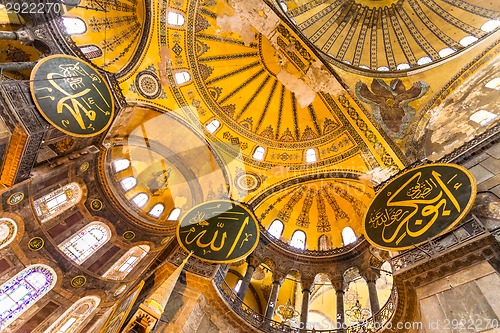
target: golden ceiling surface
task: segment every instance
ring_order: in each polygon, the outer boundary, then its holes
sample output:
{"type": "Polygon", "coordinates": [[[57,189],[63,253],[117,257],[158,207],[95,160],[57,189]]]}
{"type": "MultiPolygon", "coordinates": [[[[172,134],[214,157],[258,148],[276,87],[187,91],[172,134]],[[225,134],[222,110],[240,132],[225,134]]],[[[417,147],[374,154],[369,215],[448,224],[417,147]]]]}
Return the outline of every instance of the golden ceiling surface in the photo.
{"type": "Polygon", "coordinates": [[[337,64],[341,63],[349,65],[343,67],[377,71],[397,71],[429,65],[448,58],[478,43],[493,32],[498,26],[500,12],[495,1],[447,0],[350,0],[346,1],[340,0],[325,1],[321,0],[297,0],[295,1],[284,1],[280,4],[285,14],[304,35],[324,54],[337,64]]]}
{"type": "MultiPolygon", "coordinates": [[[[166,201],[168,208],[181,208],[183,214],[191,207],[209,199],[228,198],[246,203],[254,210],[264,229],[276,219],[283,220],[285,227],[281,240],[287,244],[295,230],[307,232],[307,249],[319,250],[318,237],[326,235],[334,247],[342,247],[341,230],[350,226],[359,236],[362,231],[361,218],[373,195],[372,179],[382,180],[404,168],[406,160],[392,140],[405,138],[411,131],[412,112],[424,102],[414,102],[423,95],[428,101],[435,91],[419,78],[388,81],[355,77],[339,77],[307,42],[265,2],[208,0],[198,1],[156,1],[146,4],[132,0],[122,0],[105,13],[75,8],[68,10],[66,17],[76,10],[90,28],[87,33],[71,37],[79,46],[101,37],[104,56],[91,60],[97,65],[107,70],[119,72],[119,85],[130,107],[122,111],[106,139],[105,145],[115,146],[106,157],[107,163],[123,158],[131,160],[131,176],[136,176],[139,186],[130,192],[120,190],[120,178],[126,173],[108,176],[122,202],[128,203],[138,191],[146,191],[153,199],[137,214],[161,225],[167,218],[152,219],[147,212],[155,202],[166,201]],[[192,172],[196,177],[212,173],[217,176],[199,181],[198,185],[182,187],[181,182],[189,182],[189,175],[173,176],[183,168],[191,169],[204,166],[204,172],[192,172]],[[153,175],[171,169],[172,190],[163,182],[161,191],[150,186],[153,175]],[[386,118],[385,111],[404,112],[405,116],[393,123],[386,118]],[[135,51],[126,46],[144,31],[141,46],[135,51]],[[198,154],[188,147],[190,138],[205,147],[198,154]],[[111,52],[104,47],[108,39],[116,41],[116,48],[111,52]],[[380,102],[375,99],[380,92],[393,95],[380,102]],[[117,36],[125,31],[135,31],[120,40],[117,36]],[[103,30],[96,31],[95,21],[104,24],[103,30]],[[369,110],[370,105],[377,107],[379,113],[369,110]],[[136,18],[128,17],[133,7],[136,18]],[[345,83],[354,84],[350,89],[345,83]]],[[[407,1],[387,1],[384,6],[371,5],[372,1],[342,2],[286,2],[289,15],[309,7],[303,14],[308,15],[314,10],[339,5],[338,12],[346,11],[345,6],[362,9],[365,14],[376,11],[381,15],[394,6],[408,6],[407,1]]],[[[493,14],[489,8],[484,17],[474,23],[475,30],[493,14]]],[[[91,0],[83,2],[85,6],[97,5],[91,0]]],[[[349,15],[351,23],[359,22],[349,15]]]]}

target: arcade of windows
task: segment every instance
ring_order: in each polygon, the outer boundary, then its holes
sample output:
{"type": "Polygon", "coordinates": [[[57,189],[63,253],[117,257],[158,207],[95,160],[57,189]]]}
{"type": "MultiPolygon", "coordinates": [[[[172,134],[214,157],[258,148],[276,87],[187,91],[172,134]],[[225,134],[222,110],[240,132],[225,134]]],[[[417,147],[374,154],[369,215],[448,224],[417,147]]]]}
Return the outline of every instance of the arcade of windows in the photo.
{"type": "MultiPolygon", "coordinates": [[[[304,231],[300,230],[295,230],[293,233],[289,244],[293,247],[302,250],[306,250],[306,235],[304,231]]],[[[282,235],[284,229],[284,225],[279,219],[275,219],[270,225],[267,230],[270,235],[276,239],[280,239],[282,235]]],[[[342,240],[344,246],[351,244],[357,241],[357,237],[352,228],[346,226],[342,231],[342,240]]],[[[328,236],[325,233],[318,238],[318,249],[321,251],[327,251],[333,248],[332,243],[328,236]]]]}
{"type": "MultiPolygon", "coordinates": [[[[140,208],[144,207],[149,200],[149,196],[144,192],[140,192],[129,200],[137,207],[140,208]]],[[[117,159],[112,162],[113,169],[116,174],[128,169],[131,165],[130,161],[126,159],[117,159]]],[[[134,188],[137,184],[136,178],[132,176],[121,178],[119,182],[124,191],[127,192],[134,188]]],[[[165,207],[162,203],[157,203],[146,213],[153,218],[159,218],[164,213],[165,207]]],[[[179,217],[181,213],[181,209],[175,208],[171,210],[167,219],[169,221],[176,221],[179,217]]]]}

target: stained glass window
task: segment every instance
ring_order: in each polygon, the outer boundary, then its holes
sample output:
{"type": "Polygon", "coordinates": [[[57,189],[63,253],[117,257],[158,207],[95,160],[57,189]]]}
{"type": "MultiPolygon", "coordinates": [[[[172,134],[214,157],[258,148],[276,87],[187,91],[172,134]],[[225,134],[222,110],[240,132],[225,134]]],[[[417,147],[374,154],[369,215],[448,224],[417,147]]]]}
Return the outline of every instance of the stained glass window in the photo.
{"type": "Polygon", "coordinates": [[[2,285],[0,288],[0,332],[27,310],[52,289],[56,282],[57,276],[54,270],[48,266],[44,265],[33,265],[27,267],[2,285]]]}
{"type": "Polygon", "coordinates": [[[297,230],[293,233],[292,238],[290,244],[291,246],[299,249],[304,250],[306,245],[306,235],[303,231],[299,230],[297,230]]]}
{"type": "Polygon", "coordinates": [[[89,316],[93,315],[94,311],[100,303],[101,299],[97,296],[88,296],[82,298],[75,303],[69,308],[48,328],[43,333],[72,333],[78,331],[78,330],[89,316]]]}
{"type": "Polygon", "coordinates": [[[284,227],[283,223],[280,220],[276,219],[271,224],[268,229],[268,232],[274,237],[278,239],[281,237],[284,227]]]}
{"type": "Polygon", "coordinates": [[[130,161],[126,159],[120,159],[113,161],[113,165],[115,172],[119,172],[124,170],[128,168],[130,165],[130,161]]]}
{"type": "Polygon", "coordinates": [[[357,238],[353,230],[349,227],[345,227],[342,232],[343,246],[356,242],[357,238]]]}
{"type": "Polygon", "coordinates": [[[67,184],[34,201],[34,207],[37,214],[43,223],[60,214],[76,204],[82,199],[82,191],[78,183],[73,182],[68,184],[67,184]]]}
{"type": "Polygon", "coordinates": [[[150,247],[146,245],[140,245],[134,247],[130,249],[110,268],[103,274],[104,279],[105,278],[116,280],[120,280],[126,277],[133,269],[139,262],[149,251],[150,247]]]}
{"type": "Polygon", "coordinates": [[[111,238],[111,232],[108,226],[101,222],[92,222],[80,230],[74,235],[60,244],[59,249],[65,253],[69,258],[78,264],[82,264],[87,259],[106,243],[111,238]]]}
{"type": "Polygon", "coordinates": [[[15,237],[17,233],[17,225],[12,219],[6,218],[0,218],[0,249],[7,246],[15,237]]]}

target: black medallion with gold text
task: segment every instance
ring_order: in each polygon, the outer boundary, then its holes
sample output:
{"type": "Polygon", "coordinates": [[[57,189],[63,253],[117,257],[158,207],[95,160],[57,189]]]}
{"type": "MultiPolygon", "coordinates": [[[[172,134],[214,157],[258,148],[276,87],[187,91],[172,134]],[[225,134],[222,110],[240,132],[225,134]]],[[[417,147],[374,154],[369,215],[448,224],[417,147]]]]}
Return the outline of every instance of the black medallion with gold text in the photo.
{"type": "Polygon", "coordinates": [[[193,255],[204,261],[215,263],[229,263],[237,261],[249,255],[254,250],[258,243],[260,234],[257,222],[252,212],[240,203],[226,200],[217,200],[204,203],[194,207],[183,217],[177,229],[177,238],[182,247],[189,252],[193,251],[193,255]]]}
{"type": "Polygon", "coordinates": [[[395,178],[377,193],[364,217],[363,226],[365,236],[372,245],[381,248],[399,251],[418,245],[443,233],[452,228],[464,218],[474,203],[476,192],[476,185],[474,177],[465,168],[451,164],[429,164],[409,171],[395,178]]]}
{"type": "Polygon", "coordinates": [[[95,69],[80,59],[75,57],[61,54],[47,57],[38,62],[31,74],[31,94],[40,113],[50,124],[66,134],[78,137],[91,137],[99,134],[106,130],[112,122],[114,111],[114,102],[110,89],[105,80],[95,69]]]}

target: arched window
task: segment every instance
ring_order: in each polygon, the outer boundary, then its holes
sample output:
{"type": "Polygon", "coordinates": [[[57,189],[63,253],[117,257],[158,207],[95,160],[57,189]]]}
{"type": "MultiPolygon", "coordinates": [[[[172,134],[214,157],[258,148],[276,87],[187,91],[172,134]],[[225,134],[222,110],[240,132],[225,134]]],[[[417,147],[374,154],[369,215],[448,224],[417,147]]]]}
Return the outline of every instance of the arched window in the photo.
{"type": "Polygon", "coordinates": [[[101,222],[92,222],[81,229],[74,235],[63,242],[58,246],[60,250],[64,252],[69,258],[78,264],[82,264],[87,259],[106,243],[111,237],[111,232],[108,226],[101,222]]]}
{"type": "Polygon", "coordinates": [[[390,71],[390,70],[389,68],[385,66],[380,66],[382,67],[378,67],[377,70],[378,71],[390,71]]]}
{"type": "Polygon", "coordinates": [[[485,31],[486,32],[491,32],[498,28],[500,25],[500,21],[498,20],[491,20],[489,21],[488,21],[481,26],[481,30],[485,31]]]}
{"type": "Polygon", "coordinates": [[[130,161],[126,159],[120,159],[113,161],[113,165],[115,172],[119,172],[124,170],[128,168],[130,165],[130,161]]]}
{"type": "Polygon", "coordinates": [[[120,182],[121,185],[124,190],[127,191],[136,186],[137,182],[135,178],[133,177],[127,177],[123,179],[120,182]]]}
{"type": "Polygon", "coordinates": [[[234,289],[235,292],[238,293],[240,289],[242,284],[242,280],[241,279],[239,280],[238,281],[235,286],[234,289]]]}
{"type": "Polygon", "coordinates": [[[179,217],[182,209],[176,208],[172,210],[168,218],[169,221],[174,221],[178,220],[179,217]]]}
{"type": "Polygon", "coordinates": [[[470,120],[471,120],[481,125],[481,126],[485,126],[491,123],[491,122],[497,118],[497,115],[493,113],[486,110],[479,110],[470,116],[470,120]]]}
{"type": "Polygon", "coordinates": [[[402,64],[398,64],[396,69],[399,70],[403,70],[410,69],[410,65],[406,63],[400,63],[402,64]]]}
{"type": "Polygon", "coordinates": [[[477,38],[473,36],[467,36],[463,38],[458,42],[464,47],[468,46],[473,43],[477,41],[477,38]]]}
{"type": "Polygon", "coordinates": [[[331,249],[332,249],[332,245],[331,241],[327,235],[325,234],[324,234],[320,236],[318,240],[318,247],[320,251],[327,251],[331,249]]]}
{"type": "Polygon", "coordinates": [[[134,247],[130,249],[110,268],[102,276],[109,279],[118,280],[124,279],[133,269],[139,262],[149,251],[150,247],[146,245],[140,245],[134,247]]]}
{"type": "Polygon", "coordinates": [[[352,243],[356,242],[357,238],[352,228],[348,227],[346,227],[342,230],[342,234],[343,244],[345,246],[352,243]]]}
{"type": "Polygon", "coordinates": [[[305,157],[307,163],[312,163],[317,161],[316,150],[311,148],[306,150],[305,157]]]}
{"type": "Polygon", "coordinates": [[[265,148],[260,146],[258,146],[255,150],[252,156],[255,159],[261,161],[264,159],[265,152],[265,148]]]}
{"type": "Polygon", "coordinates": [[[174,78],[177,85],[180,85],[189,82],[191,79],[191,75],[186,71],[181,71],[174,74],[174,78]]]}
{"type": "Polygon", "coordinates": [[[48,194],[34,201],[34,207],[37,214],[40,218],[42,222],[45,222],[65,211],[79,202],[82,197],[82,191],[80,187],[77,183],[73,182],[63,186],[48,194]]]}
{"type": "Polygon", "coordinates": [[[131,201],[140,208],[144,206],[147,202],[149,198],[147,194],[142,192],[132,198],[131,201]]]}
{"type": "Polygon", "coordinates": [[[276,219],[271,224],[268,229],[269,234],[278,239],[281,237],[284,227],[284,225],[280,220],[276,219]]]}
{"type": "Polygon", "coordinates": [[[500,78],[496,78],[486,83],[485,87],[490,88],[488,89],[500,90],[500,78]]]}
{"type": "Polygon", "coordinates": [[[54,270],[48,266],[39,264],[29,266],[3,284],[0,288],[0,332],[32,306],[53,288],[57,280],[57,276],[54,270]]]}
{"type": "Polygon", "coordinates": [[[5,247],[16,237],[17,231],[17,224],[12,219],[6,218],[0,218],[0,249],[5,247]]]}
{"type": "Polygon", "coordinates": [[[306,246],[306,233],[300,230],[297,230],[293,233],[292,238],[290,244],[291,246],[299,249],[304,250],[306,246]]]}
{"type": "Polygon", "coordinates": [[[179,13],[170,11],[168,11],[167,18],[167,24],[169,25],[176,26],[180,26],[184,25],[185,19],[183,15],[179,13]]]}
{"type": "Polygon", "coordinates": [[[417,64],[421,66],[427,64],[431,63],[432,61],[432,59],[430,57],[426,56],[424,57],[423,57],[417,60],[417,64]]]}
{"type": "Polygon", "coordinates": [[[87,28],[85,23],[82,19],[75,17],[63,17],[63,24],[66,30],[66,31],[69,35],[73,35],[82,34],[86,32],[87,28]]]}
{"type": "Polygon", "coordinates": [[[214,119],[211,121],[205,126],[209,133],[210,132],[211,134],[215,133],[220,126],[221,124],[219,120],[215,119],[214,119]]]}
{"type": "Polygon", "coordinates": [[[101,299],[97,296],[87,296],[80,299],[76,302],[69,308],[48,328],[43,333],[72,333],[77,331],[81,328],[83,323],[91,316],[100,303],[101,299]]]}
{"type": "Polygon", "coordinates": [[[153,217],[157,218],[163,213],[164,209],[164,205],[160,203],[158,203],[150,210],[148,214],[152,216],[153,217]]]}
{"type": "Polygon", "coordinates": [[[442,58],[452,54],[456,51],[450,48],[444,48],[442,49],[438,52],[438,53],[441,58],[442,56],[442,58]]]}

